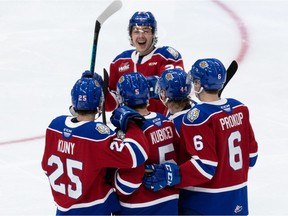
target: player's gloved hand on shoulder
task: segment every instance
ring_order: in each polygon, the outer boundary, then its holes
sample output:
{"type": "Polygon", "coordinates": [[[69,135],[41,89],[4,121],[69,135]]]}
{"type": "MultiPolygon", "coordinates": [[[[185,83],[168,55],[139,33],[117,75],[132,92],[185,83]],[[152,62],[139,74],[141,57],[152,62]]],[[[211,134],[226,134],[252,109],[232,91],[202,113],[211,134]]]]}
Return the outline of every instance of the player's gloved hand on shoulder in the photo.
{"type": "Polygon", "coordinates": [[[173,163],[163,163],[165,164],[160,164],[146,165],[145,170],[145,176],[144,174],[143,182],[144,186],[154,191],[157,191],[168,186],[172,186],[176,184],[180,183],[181,179],[180,173],[178,165],[177,165],[173,163]]]}
{"type": "Polygon", "coordinates": [[[157,92],[156,91],[156,84],[159,78],[157,75],[153,75],[155,76],[147,76],[146,79],[148,81],[149,89],[149,94],[150,98],[159,99],[159,96],[157,92]]]}
{"type": "Polygon", "coordinates": [[[119,107],[113,111],[112,115],[110,118],[111,123],[118,129],[122,130],[125,133],[127,131],[128,123],[129,121],[133,121],[141,128],[143,125],[145,121],[145,118],[140,114],[134,110],[126,106],[121,106],[119,107]]]}

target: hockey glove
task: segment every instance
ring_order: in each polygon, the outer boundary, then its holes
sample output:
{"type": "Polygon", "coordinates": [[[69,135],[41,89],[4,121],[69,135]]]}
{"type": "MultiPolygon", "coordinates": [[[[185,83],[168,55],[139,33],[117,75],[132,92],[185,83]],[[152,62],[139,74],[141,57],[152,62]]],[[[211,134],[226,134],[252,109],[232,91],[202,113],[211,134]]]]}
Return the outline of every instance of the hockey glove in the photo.
{"type": "Polygon", "coordinates": [[[87,70],[82,73],[82,77],[80,78],[91,78],[93,77],[99,84],[103,89],[104,82],[101,76],[97,73],[92,74],[89,70],[87,70]]]}
{"type": "Polygon", "coordinates": [[[180,183],[181,179],[179,168],[176,164],[170,163],[163,163],[165,164],[160,164],[146,165],[145,170],[145,174],[143,180],[143,184],[148,188],[154,191],[157,191],[168,186],[172,186],[176,184],[180,183]]]}
{"type": "Polygon", "coordinates": [[[129,120],[131,120],[135,122],[140,128],[142,127],[145,121],[145,118],[140,114],[134,110],[126,106],[122,106],[114,110],[110,119],[111,123],[119,130],[119,129],[123,131],[125,133],[127,130],[127,128],[129,120]]]}
{"type": "Polygon", "coordinates": [[[94,73],[94,76],[93,76],[95,80],[99,83],[102,88],[103,88],[104,84],[104,82],[102,78],[98,73],[94,73]]]}
{"type": "Polygon", "coordinates": [[[159,78],[159,77],[155,75],[153,76],[147,76],[146,79],[148,81],[149,89],[149,94],[150,98],[159,99],[159,96],[157,92],[156,91],[156,84],[159,78]]]}

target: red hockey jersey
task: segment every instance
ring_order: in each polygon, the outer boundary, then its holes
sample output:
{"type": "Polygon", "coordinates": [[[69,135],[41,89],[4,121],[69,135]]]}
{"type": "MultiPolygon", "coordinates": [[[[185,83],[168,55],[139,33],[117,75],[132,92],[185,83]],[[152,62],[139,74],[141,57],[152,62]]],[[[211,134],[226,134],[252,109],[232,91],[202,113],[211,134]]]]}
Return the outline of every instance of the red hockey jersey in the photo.
{"type": "MultiPolygon", "coordinates": [[[[115,176],[114,183],[116,189],[119,195],[119,199],[121,207],[120,214],[131,215],[137,215],[141,214],[148,215],[156,215],[154,214],[163,215],[178,215],[178,204],[179,190],[172,187],[167,187],[156,192],[152,191],[141,184],[144,172],[144,167],[138,167],[134,169],[119,169],[115,176]]],[[[145,116],[146,122],[142,128],[150,145],[150,148],[148,158],[145,164],[151,164],[156,163],[156,164],[168,162],[176,163],[178,159],[177,157],[179,149],[179,137],[172,122],[159,113],[152,112],[147,116],[145,116]]]]}
{"type": "Polygon", "coordinates": [[[176,186],[184,189],[180,194],[179,202],[182,207],[190,209],[200,214],[231,215],[237,213],[248,214],[247,188],[248,173],[248,169],[256,164],[258,147],[249,119],[249,112],[247,107],[238,101],[233,99],[223,99],[216,102],[210,103],[200,103],[194,106],[184,117],[180,132],[181,142],[185,143],[188,152],[192,158],[180,166],[181,176],[181,183],[176,186]]]}
{"type": "MultiPolygon", "coordinates": [[[[171,47],[163,46],[154,49],[151,53],[147,55],[142,57],[134,50],[129,50],[125,51],[116,57],[110,65],[110,70],[109,87],[110,91],[116,91],[116,86],[119,79],[123,74],[131,73],[136,71],[141,73],[145,76],[150,76],[155,75],[160,76],[165,70],[175,68],[179,68],[184,69],[183,61],[181,55],[178,51],[171,47]]],[[[151,105],[147,108],[151,111],[158,112],[163,114],[165,107],[160,100],[150,99],[149,104],[151,105]]],[[[106,96],[106,111],[112,111],[116,108],[117,104],[114,96],[113,98],[109,92],[106,96]]]]}
{"type": "Polygon", "coordinates": [[[123,141],[117,138],[115,133],[108,127],[100,122],[90,122],[84,121],[75,123],[71,121],[73,117],[65,116],[60,116],[53,120],[47,129],[46,134],[45,148],[42,163],[42,167],[49,179],[53,196],[57,206],[58,211],[73,215],[80,214],[84,215],[89,214],[109,214],[118,209],[119,203],[114,190],[105,180],[106,171],[108,167],[121,168],[134,168],[143,164],[147,157],[149,147],[146,138],[141,130],[134,123],[130,123],[129,128],[123,141]]]}

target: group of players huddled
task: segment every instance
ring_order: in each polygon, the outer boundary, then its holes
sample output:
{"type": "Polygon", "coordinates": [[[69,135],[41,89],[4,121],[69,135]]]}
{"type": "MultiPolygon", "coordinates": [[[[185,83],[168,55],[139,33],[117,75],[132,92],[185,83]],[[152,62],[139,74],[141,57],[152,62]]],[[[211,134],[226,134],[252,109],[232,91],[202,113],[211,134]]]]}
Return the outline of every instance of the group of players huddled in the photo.
{"type": "Polygon", "coordinates": [[[74,85],[71,91],[73,115],[64,115],[53,119],[46,131],[45,147],[42,162],[42,167],[49,180],[53,197],[57,207],[56,215],[235,215],[248,215],[248,203],[247,192],[248,170],[256,164],[258,147],[249,119],[249,112],[247,106],[237,100],[230,98],[222,98],[218,95],[226,80],[226,70],[221,61],[215,58],[198,59],[188,72],[184,71],[184,65],[180,52],[169,46],[156,47],[157,39],[157,21],[151,12],[136,12],[129,21],[128,31],[131,45],[136,48],[125,51],[118,55],[110,65],[109,89],[105,96],[103,92],[103,78],[99,75],[86,70],[74,85]],[[95,118],[102,110],[103,102],[107,111],[113,111],[110,120],[115,130],[95,118]]]}

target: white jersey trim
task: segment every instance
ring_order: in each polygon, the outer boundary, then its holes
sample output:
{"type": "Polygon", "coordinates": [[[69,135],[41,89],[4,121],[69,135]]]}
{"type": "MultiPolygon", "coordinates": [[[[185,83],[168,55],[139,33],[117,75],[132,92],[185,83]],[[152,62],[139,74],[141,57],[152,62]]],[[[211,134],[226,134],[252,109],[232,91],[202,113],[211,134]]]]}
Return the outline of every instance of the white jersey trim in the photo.
{"type": "Polygon", "coordinates": [[[82,208],[89,207],[96,205],[105,203],[105,202],[112,193],[114,193],[114,189],[112,187],[108,192],[104,198],[100,199],[87,203],[81,203],[70,206],[72,207],[66,208],[62,207],[56,203],[57,208],[61,211],[65,211],[64,212],[68,211],[72,209],[82,208]]]}
{"type": "Polygon", "coordinates": [[[179,194],[175,194],[173,195],[172,195],[155,200],[149,202],[137,203],[125,203],[120,201],[120,205],[127,208],[140,208],[149,207],[153,205],[159,204],[165,202],[175,199],[179,199],[179,194]]]}
{"type": "Polygon", "coordinates": [[[247,186],[247,182],[244,182],[244,183],[228,187],[221,188],[217,188],[213,189],[211,188],[195,187],[191,187],[193,186],[182,188],[185,190],[197,192],[214,193],[226,192],[236,190],[243,188],[247,186]]]}

